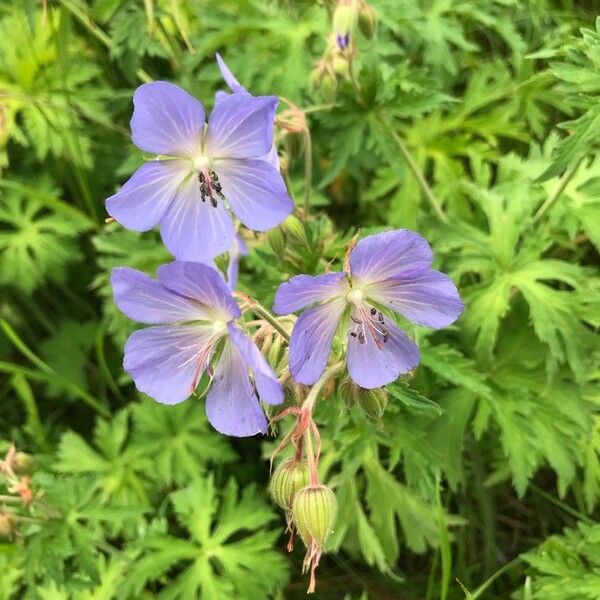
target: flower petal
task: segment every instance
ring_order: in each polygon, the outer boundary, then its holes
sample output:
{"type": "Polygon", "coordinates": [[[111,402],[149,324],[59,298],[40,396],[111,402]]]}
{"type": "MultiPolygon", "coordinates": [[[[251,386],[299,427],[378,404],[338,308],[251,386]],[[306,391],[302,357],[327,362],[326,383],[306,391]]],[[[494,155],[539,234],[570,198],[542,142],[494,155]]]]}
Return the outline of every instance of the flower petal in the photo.
{"type": "Polygon", "coordinates": [[[251,436],[260,433],[267,433],[267,420],[260,406],[253,387],[249,379],[247,367],[237,346],[227,339],[222,352],[206,402],[206,411],[209,421],[216,430],[227,435],[241,437],[251,436]]]}
{"type": "Polygon", "coordinates": [[[219,272],[206,264],[182,261],[176,261],[159,267],[157,274],[158,279],[163,286],[175,293],[193,299],[212,312],[211,316],[213,320],[220,319],[227,321],[241,316],[241,311],[233,299],[231,293],[219,272]]]}
{"type": "Polygon", "coordinates": [[[180,326],[160,326],[147,328],[134,332],[129,338],[125,346],[124,368],[133,379],[138,390],[165,404],[174,404],[185,400],[194,390],[202,373],[206,367],[214,346],[214,331],[212,327],[195,324],[180,326]]]}
{"type": "Polygon", "coordinates": [[[161,236],[168,250],[178,259],[205,262],[226,251],[230,246],[235,233],[231,217],[220,201],[215,208],[210,201],[202,201],[200,192],[199,181],[191,175],[181,186],[169,209],[165,214],[161,222],[161,236]]]}
{"type": "Polygon", "coordinates": [[[297,319],[292,332],[289,352],[291,373],[296,381],[303,384],[310,385],[317,381],[325,369],[330,352],[332,341],[343,313],[346,307],[345,300],[336,300],[330,303],[318,306],[307,310],[297,319]]]}
{"type": "Polygon", "coordinates": [[[239,265],[241,257],[248,255],[248,249],[244,241],[239,234],[236,234],[229,250],[229,254],[227,270],[227,283],[230,290],[236,290],[239,273],[239,265]]]}
{"type": "Polygon", "coordinates": [[[359,284],[366,284],[387,279],[386,278],[404,276],[423,272],[431,268],[432,258],[432,251],[427,241],[417,233],[404,229],[380,233],[366,237],[359,241],[351,253],[350,260],[350,269],[353,277],[359,284]]]}
{"type": "Polygon", "coordinates": [[[228,327],[230,338],[237,347],[241,354],[243,359],[248,367],[252,370],[258,393],[261,401],[273,405],[281,404],[284,399],[283,390],[272,369],[255,344],[236,326],[230,323],[228,327]]]}
{"type": "Polygon", "coordinates": [[[193,320],[206,318],[206,313],[199,304],[190,298],[186,298],[166,288],[156,280],[141,272],[127,267],[119,267],[112,270],[110,279],[116,304],[121,311],[130,318],[138,322],[151,324],[193,320]]]}
{"type": "Polygon", "coordinates": [[[243,93],[248,94],[247,90],[240,84],[226,64],[218,52],[215,55],[218,67],[224,80],[230,89],[235,93],[243,93]]]}
{"type": "Polygon", "coordinates": [[[214,166],[227,201],[233,213],[249,228],[260,231],[266,231],[282,222],[293,210],[293,202],[289,196],[280,173],[273,166],[262,160],[255,159],[243,160],[216,160],[214,166]]]}
{"type": "Polygon", "coordinates": [[[314,303],[331,300],[347,292],[349,288],[346,272],[335,272],[316,276],[304,275],[298,275],[293,277],[288,281],[281,284],[276,292],[273,309],[276,314],[286,315],[306,307],[314,303]]]}
{"type": "Polygon", "coordinates": [[[122,187],[118,192],[106,200],[106,209],[109,215],[115,219],[126,228],[136,231],[148,231],[157,225],[163,217],[176,194],[177,190],[189,171],[187,161],[171,160],[167,161],[154,161],[142,165],[122,187]]]}
{"type": "Polygon", "coordinates": [[[409,278],[393,278],[368,286],[368,294],[370,298],[388,306],[411,321],[420,325],[437,329],[450,325],[463,313],[464,305],[452,280],[446,274],[431,270],[409,278]]]}
{"type": "Polygon", "coordinates": [[[278,100],[275,96],[254,96],[243,94],[233,94],[223,98],[217,102],[209,118],[206,139],[206,153],[212,158],[256,158],[269,152],[273,143],[274,118],[278,100]]]}
{"type": "Polygon", "coordinates": [[[134,110],[131,121],[132,141],[139,148],[147,152],[173,156],[191,156],[197,154],[200,150],[205,121],[205,112],[201,103],[178,86],[164,81],[157,81],[144,84],[137,88],[133,96],[134,110]]]}
{"type": "Polygon", "coordinates": [[[388,341],[379,348],[371,336],[367,333],[364,344],[359,342],[359,338],[348,335],[347,357],[348,369],[351,378],[359,386],[369,389],[380,387],[394,381],[402,374],[409,372],[418,365],[420,356],[418,347],[407,335],[388,319],[386,326],[389,336],[388,341]]]}

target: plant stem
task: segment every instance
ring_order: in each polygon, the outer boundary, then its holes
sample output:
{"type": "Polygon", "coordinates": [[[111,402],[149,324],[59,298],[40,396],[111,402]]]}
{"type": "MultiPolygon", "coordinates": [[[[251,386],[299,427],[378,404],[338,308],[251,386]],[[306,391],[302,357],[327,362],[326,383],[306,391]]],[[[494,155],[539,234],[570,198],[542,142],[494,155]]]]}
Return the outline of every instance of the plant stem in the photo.
{"type": "Polygon", "coordinates": [[[290,340],[290,336],[288,333],[272,314],[257,301],[244,293],[238,291],[233,294],[234,296],[239,298],[245,302],[252,311],[261,317],[271,325],[282,337],[289,345],[290,340]]]}
{"type": "Polygon", "coordinates": [[[312,181],[312,146],[310,130],[307,127],[304,133],[305,143],[305,157],[304,198],[304,219],[308,218],[310,208],[310,200],[312,181]]]}
{"type": "Polygon", "coordinates": [[[440,203],[422,173],[414,158],[402,139],[394,130],[391,123],[382,115],[378,115],[379,120],[391,136],[404,159],[410,171],[420,187],[423,194],[430,204],[437,216],[442,222],[447,223],[448,218],[443,211],[440,203]]]}
{"type": "Polygon", "coordinates": [[[337,374],[344,366],[344,362],[339,362],[326,369],[319,379],[313,386],[303,403],[302,408],[308,410],[312,415],[313,408],[319,393],[327,381],[337,374]]]}
{"type": "MultiPolygon", "coordinates": [[[[68,11],[97,39],[106,47],[110,50],[114,50],[114,45],[112,39],[100,28],[96,25],[86,12],[85,12],[69,0],[60,0],[61,5],[68,11]]],[[[141,69],[136,70],[136,74],[141,81],[146,83],[154,80],[145,70],[141,69]]]]}
{"type": "Polygon", "coordinates": [[[507,563],[497,571],[490,577],[476,590],[470,595],[470,600],[477,600],[489,587],[495,580],[508,571],[513,567],[521,562],[522,560],[520,556],[507,563]]]}
{"type": "Polygon", "coordinates": [[[575,174],[585,157],[582,157],[569,169],[565,172],[559,181],[558,185],[554,192],[547,199],[538,210],[532,219],[531,226],[534,227],[556,203],[575,174]]]}
{"type": "Polygon", "coordinates": [[[0,495],[0,503],[9,503],[20,504],[22,503],[22,499],[14,496],[0,495]]]}
{"type": "Polygon", "coordinates": [[[320,482],[318,472],[318,467],[315,455],[313,446],[312,433],[309,426],[304,433],[304,437],[306,449],[306,455],[308,464],[309,472],[309,482],[311,486],[317,486],[320,482]]]}

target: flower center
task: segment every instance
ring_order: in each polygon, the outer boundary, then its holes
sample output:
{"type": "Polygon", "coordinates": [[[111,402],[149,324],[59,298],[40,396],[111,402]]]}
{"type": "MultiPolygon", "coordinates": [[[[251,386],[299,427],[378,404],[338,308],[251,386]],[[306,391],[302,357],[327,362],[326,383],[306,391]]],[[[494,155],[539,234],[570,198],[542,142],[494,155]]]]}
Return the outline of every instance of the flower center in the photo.
{"type": "Polygon", "coordinates": [[[212,206],[216,208],[218,205],[217,199],[225,199],[223,194],[221,185],[215,172],[212,168],[212,162],[209,156],[201,154],[195,156],[192,160],[192,171],[197,174],[200,189],[200,194],[202,203],[209,199],[212,206]]]}
{"type": "Polygon", "coordinates": [[[356,288],[352,288],[346,295],[346,299],[348,303],[355,304],[361,302],[364,298],[364,292],[360,289],[356,288]]]}
{"type": "Polygon", "coordinates": [[[221,320],[218,320],[214,321],[212,326],[215,334],[219,334],[223,332],[227,328],[227,324],[225,321],[221,320]]]}
{"type": "Polygon", "coordinates": [[[194,171],[199,173],[204,172],[209,172],[211,165],[211,161],[209,157],[205,155],[198,155],[193,158],[192,163],[192,167],[194,171]]]}

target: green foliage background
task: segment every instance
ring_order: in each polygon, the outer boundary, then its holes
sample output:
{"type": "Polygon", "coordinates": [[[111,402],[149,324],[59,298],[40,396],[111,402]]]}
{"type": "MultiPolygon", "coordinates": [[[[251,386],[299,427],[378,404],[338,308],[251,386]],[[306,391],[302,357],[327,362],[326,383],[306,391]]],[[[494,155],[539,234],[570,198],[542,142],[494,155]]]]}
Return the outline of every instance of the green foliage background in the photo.
{"type": "MultiPolygon", "coordinates": [[[[318,405],[317,418],[324,434],[323,471],[341,504],[337,525],[319,571],[318,598],[600,600],[600,407],[597,328],[600,324],[600,157],[600,27],[592,3],[563,0],[373,0],[380,27],[374,40],[360,39],[356,75],[363,102],[342,77],[334,103],[310,85],[312,69],[325,48],[330,25],[327,9],[316,2],[275,0],[5,0],[0,8],[0,452],[12,441],[34,457],[33,488],[43,495],[32,521],[20,522],[17,540],[0,542],[0,599],[27,598],[55,600],[277,598],[303,597],[306,583],[299,574],[303,550],[284,553],[283,520],[267,499],[269,440],[223,438],[208,427],[201,398],[167,408],[139,396],[121,368],[122,345],[133,326],[113,306],[107,280],[111,267],[125,264],[151,273],[170,258],[154,233],[138,235],[104,223],[103,201],[143,160],[128,136],[132,91],[143,81],[160,78],[177,82],[208,105],[223,86],[213,56],[219,50],[240,80],[254,93],[278,93],[307,110],[313,149],[312,217],[302,235],[251,239],[251,255],[242,263],[241,288],[269,306],[278,283],[296,272],[320,273],[330,261],[340,262],[351,235],[401,227],[416,229],[433,242],[438,267],[452,275],[468,305],[462,319],[446,332],[415,331],[424,358],[413,379],[391,386],[388,409],[381,421],[373,421],[338,393],[318,405]],[[401,147],[407,148],[443,206],[445,221],[436,216],[403,158],[401,147]]],[[[290,165],[290,186],[298,200],[303,196],[303,163],[294,134],[279,141],[290,165]]]]}

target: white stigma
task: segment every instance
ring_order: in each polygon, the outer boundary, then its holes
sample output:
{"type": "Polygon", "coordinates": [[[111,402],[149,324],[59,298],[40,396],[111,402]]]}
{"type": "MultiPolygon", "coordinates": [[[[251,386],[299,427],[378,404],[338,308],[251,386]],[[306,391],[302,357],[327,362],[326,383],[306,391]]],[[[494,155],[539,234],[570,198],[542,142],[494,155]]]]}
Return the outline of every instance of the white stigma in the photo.
{"type": "Polygon", "coordinates": [[[209,157],[205,155],[196,155],[192,160],[192,166],[193,170],[199,173],[204,172],[209,172],[211,169],[211,161],[209,157]]]}
{"type": "Polygon", "coordinates": [[[217,320],[215,321],[214,321],[212,326],[215,334],[219,334],[223,332],[224,332],[227,327],[227,323],[225,321],[221,320],[217,320]]]}
{"type": "Polygon", "coordinates": [[[364,296],[364,292],[360,289],[354,288],[350,290],[346,296],[346,300],[350,303],[357,303],[363,300],[364,296]]]}

